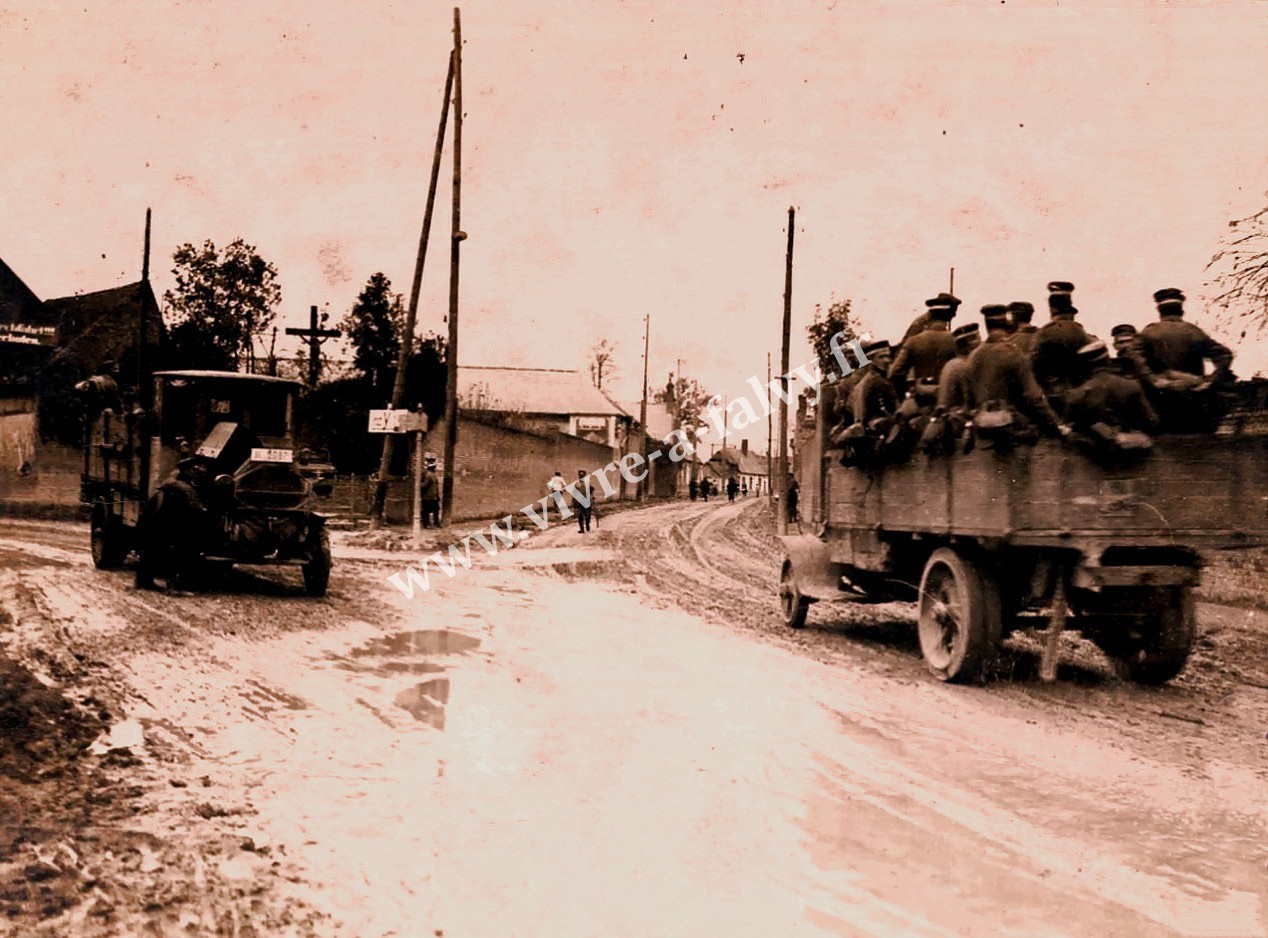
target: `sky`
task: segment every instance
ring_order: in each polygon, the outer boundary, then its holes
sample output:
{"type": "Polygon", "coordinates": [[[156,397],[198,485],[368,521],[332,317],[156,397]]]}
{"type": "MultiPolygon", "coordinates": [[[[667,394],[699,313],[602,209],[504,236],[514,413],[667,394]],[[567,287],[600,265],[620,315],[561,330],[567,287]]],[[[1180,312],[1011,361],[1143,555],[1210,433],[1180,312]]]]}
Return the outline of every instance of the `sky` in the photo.
{"type": "MultiPolygon", "coordinates": [[[[792,366],[810,359],[804,335],[816,305],[847,297],[874,336],[896,338],[954,270],[964,323],[984,304],[1029,298],[1043,313],[1047,280],[1072,280],[1082,322],[1104,337],[1115,322],[1154,319],[1153,290],[1176,285],[1190,294],[1189,318],[1209,328],[1204,269],[1234,220],[1268,204],[1268,5],[1260,3],[1046,2],[664,2],[483,0],[462,5],[464,99],[460,364],[585,369],[587,350],[601,337],[618,342],[616,398],[632,401],[641,393],[643,315],[651,315],[650,382],[657,388],[675,368],[732,397],[779,359],[788,207],[795,206],[792,366]]],[[[283,296],[279,325],[305,325],[313,303],[340,317],[375,270],[409,292],[452,32],[453,7],[432,2],[39,2],[0,0],[0,167],[0,256],[43,298],[99,289],[138,279],[145,208],[154,209],[153,279],[158,294],[171,285],[171,251],[184,242],[247,240],[278,267],[283,296]]],[[[447,143],[419,314],[422,329],[446,330],[452,138],[447,143]]],[[[1240,374],[1268,367],[1268,345],[1253,336],[1239,345],[1240,374]]]]}

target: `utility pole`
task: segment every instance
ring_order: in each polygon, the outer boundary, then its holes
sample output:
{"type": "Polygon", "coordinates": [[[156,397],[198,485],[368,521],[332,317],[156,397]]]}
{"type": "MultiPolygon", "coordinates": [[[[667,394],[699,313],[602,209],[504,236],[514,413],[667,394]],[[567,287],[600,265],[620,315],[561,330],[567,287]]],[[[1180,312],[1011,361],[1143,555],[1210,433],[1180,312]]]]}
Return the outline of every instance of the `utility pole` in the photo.
{"type": "MultiPolygon", "coordinates": [[[[768,502],[773,505],[773,489],[771,485],[772,476],[773,439],[772,422],[773,424],[772,411],[768,408],[767,418],[768,422],[767,455],[767,478],[766,482],[768,502]]],[[[769,389],[771,381],[771,356],[768,350],[767,357],[767,388],[769,389]]]]}
{"type": "MultiPolygon", "coordinates": [[[[390,406],[397,409],[403,404],[407,366],[412,350],[421,283],[428,246],[441,160],[454,78],[454,53],[451,51],[444,89],[441,113],[435,147],[409,303],[407,309],[390,406]]],[[[395,445],[395,434],[385,434],[371,512],[374,524],[382,523],[385,511],[389,473],[395,445]]]]}
{"type": "Polygon", "coordinates": [[[142,408],[148,408],[152,391],[151,382],[147,369],[149,362],[148,348],[149,340],[148,306],[145,301],[145,296],[149,283],[149,275],[151,244],[151,209],[147,207],[145,218],[142,271],[142,300],[140,308],[137,360],[138,400],[142,408]]]}
{"type": "Polygon", "coordinates": [[[948,292],[954,296],[954,278],[955,268],[951,266],[950,271],[949,284],[949,288],[948,292]]]}
{"type": "Polygon", "coordinates": [[[320,348],[325,339],[341,336],[341,332],[336,329],[322,328],[318,317],[318,308],[315,304],[310,309],[310,326],[306,329],[289,327],[285,329],[286,335],[304,337],[309,344],[308,375],[308,384],[310,389],[315,388],[319,381],[321,368],[320,357],[320,348]]]}
{"type": "Polygon", "coordinates": [[[454,99],[453,104],[454,121],[451,253],[447,352],[446,429],[442,486],[442,521],[447,527],[452,520],[454,465],[458,425],[458,406],[457,397],[459,356],[458,349],[460,244],[466,237],[460,226],[461,180],[461,134],[463,121],[461,56],[462,43],[459,7],[454,7],[454,46],[452,54],[454,99]]]}
{"type": "MultiPolygon", "coordinates": [[[[647,450],[647,412],[649,348],[650,324],[650,314],[645,314],[645,339],[644,362],[642,396],[640,411],[640,453],[646,462],[647,450]]],[[[648,466],[648,475],[640,482],[639,499],[641,503],[645,503],[647,499],[647,492],[651,479],[651,467],[648,466]]]]}
{"type": "Polygon", "coordinates": [[[786,269],[782,329],[781,380],[779,457],[777,471],[779,490],[778,521],[777,530],[780,535],[787,534],[788,512],[787,500],[788,478],[787,446],[788,442],[788,405],[787,401],[791,321],[791,301],[794,239],[795,207],[789,207],[788,214],[786,269]]]}
{"type": "MultiPolygon", "coordinates": [[[[140,314],[137,360],[137,401],[139,406],[148,416],[152,406],[153,383],[149,370],[150,365],[148,349],[149,329],[147,299],[152,290],[149,286],[149,274],[151,243],[151,209],[147,207],[144,232],[140,314]]],[[[149,498],[149,484],[151,465],[151,442],[149,430],[144,428],[152,427],[152,420],[146,419],[140,422],[143,427],[140,432],[140,448],[138,464],[138,483],[142,500],[149,498]]]]}

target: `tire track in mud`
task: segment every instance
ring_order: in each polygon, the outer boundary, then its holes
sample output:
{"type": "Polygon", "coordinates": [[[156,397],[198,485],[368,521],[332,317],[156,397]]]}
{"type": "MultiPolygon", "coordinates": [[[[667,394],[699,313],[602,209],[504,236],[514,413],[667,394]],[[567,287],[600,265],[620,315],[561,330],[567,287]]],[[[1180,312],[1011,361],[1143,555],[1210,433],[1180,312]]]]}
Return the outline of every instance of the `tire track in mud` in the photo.
{"type": "MultiPolygon", "coordinates": [[[[912,606],[904,604],[862,605],[814,603],[805,630],[789,630],[778,613],[776,593],[779,552],[769,508],[763,500],[721,505],[677,502],[623,513],[613,518],[594,545],[612,549],[616,559],[605,565],[588,564],[580,575],[612,580],[662,606],[675,606],[829,664],[877,673],[905,685],[931,683],[920,656],[912,606]]],[[[1241,672],[1268,658],[1268,613],[1210,605],[1203,609],[1204,628],[1186,671],[1160,689],[1120,682],[1095,648],[1072,633],[1065,635],[1059,681],[1046,685],[1037,680],[1037,657],[1025,638],[1010,641],[1002,674],[983,689],[994,706],[1006,711],[1022,710],[1041,725],[1075,722],[1099,734],[1110,733],[1113,743],[1165,760],[1187,764],[1190,774],[1208,778],[1212,762],[1230,760],[1251,767],[1267,781],[1268,692],[1256,681],[1240,681],[1241,672]],[[1245,650],[1252,642],[1257,652],[1248,661],[1245,650]]],[[[580,546],[586,543],[553,528],[534,539],[543,546],[580,546]]],[[[577,576],[559,566],[559,575],[577,576]]]]}

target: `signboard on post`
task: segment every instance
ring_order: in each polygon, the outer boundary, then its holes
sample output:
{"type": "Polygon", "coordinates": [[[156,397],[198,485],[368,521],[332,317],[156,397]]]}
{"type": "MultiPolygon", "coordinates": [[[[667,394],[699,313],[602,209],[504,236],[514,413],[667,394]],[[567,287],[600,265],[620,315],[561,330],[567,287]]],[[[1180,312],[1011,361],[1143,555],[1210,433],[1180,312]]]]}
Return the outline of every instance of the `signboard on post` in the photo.
{"type": "Polygon", "coordinates": [[[405,410],[385,409],[369,411],[369,418],[368,433],[385,433],[400,434],[418,432],[426,432],[428,428],[428,421],[425,413],[405,410]]]}

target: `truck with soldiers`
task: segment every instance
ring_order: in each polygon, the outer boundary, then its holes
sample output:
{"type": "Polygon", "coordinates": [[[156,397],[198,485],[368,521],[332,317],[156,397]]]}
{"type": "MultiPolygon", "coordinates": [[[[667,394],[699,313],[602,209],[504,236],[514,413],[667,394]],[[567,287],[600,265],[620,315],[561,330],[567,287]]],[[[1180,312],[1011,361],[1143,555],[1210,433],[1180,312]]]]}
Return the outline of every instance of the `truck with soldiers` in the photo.
{"type": "Polygon", "coordinates": [[[815,602],[915,602],[921,652],[930,671],[944,681],[968,681],[991,675],[1004,638],[1027,629],[1041,640],[1043,677],[1054,678],[1060,633],[1069,625],[1099,646],[1125,679],[1162,684],[1183,670],[1196,637],[1194,593],[1206,551],[1268,544],[1268,436],[1223,418],[1236,399],[1230,352],[1183,318],[1183,293],[1170,288],[1154,294],[1160,319],[1138,333],[1129,326],[1114,329],[1115,356],[1076,322],[1072,283],[1049,283],[1050,322],[1035,328],[1029,302],[983,306],[984,340],[975,328],[948,329],[960,303],[947,293],[930,299],[895,354],[883,339],[862,345],[860,367],[843,380],[822,383],[813,428],[798,441],[799,483],[810,533],[784,536],[779,586],[780,611],[788,626],[802,628],[815,602]]]}

